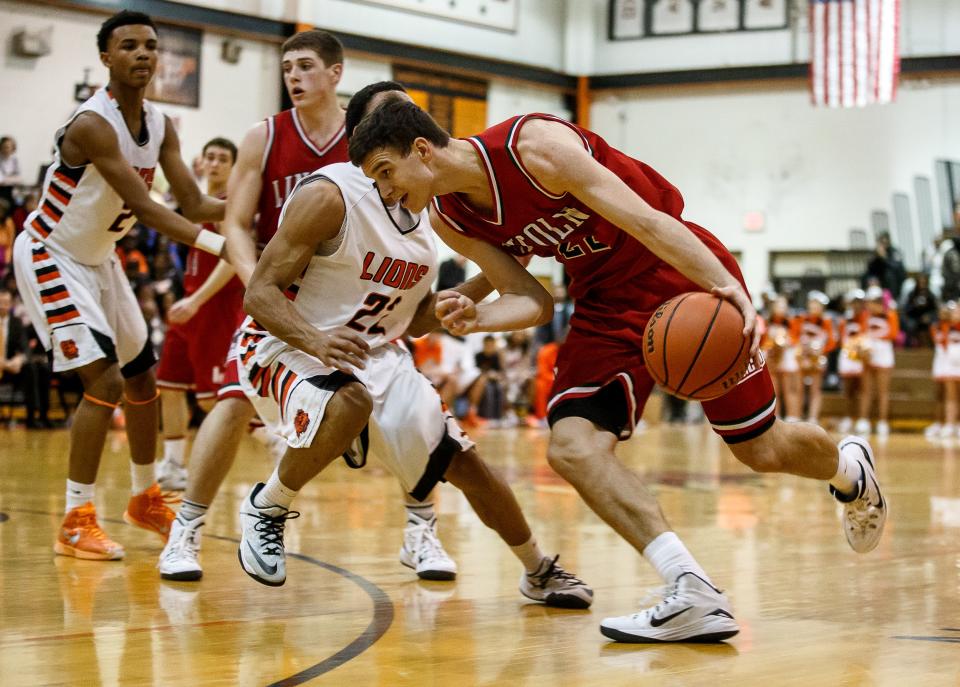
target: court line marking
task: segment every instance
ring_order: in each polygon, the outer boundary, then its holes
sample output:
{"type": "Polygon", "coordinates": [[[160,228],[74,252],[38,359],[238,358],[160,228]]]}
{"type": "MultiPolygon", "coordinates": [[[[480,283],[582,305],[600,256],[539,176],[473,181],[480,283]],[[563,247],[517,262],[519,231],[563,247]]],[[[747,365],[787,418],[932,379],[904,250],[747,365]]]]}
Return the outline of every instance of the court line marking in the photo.
{"type": "MultiPolygon", "coordinates": [[[[365,630],[354,640],[337,652],[323,660],[293,675],[269,684],[268,687],[294,687],[333,670],[358,656],[369,648],[384,635],[393,622],[395,613],[393,603],[385,591],[372,582],[350,571],[301,553],[287,552],[288,556],[322,568],[341,576],[357,585],[370,597],[374,604],[373,617],[365,630]]],[[[55,517],[56,513],[27,509],[9,509],[9,512],[55,517]]],[[[208,534],[204,537],[239,544],[239,539],[219,535],[208,534]]],[[[124,521],[106,518],[100,518],[105,522],[129,526],[124,521]]],[[[10,519],[8,513],[0,513],[6,518],[0,518],[0,522],[10,519]]],[[[145,629],[164,629],[162,628],[142,628],[145,629]]]]}

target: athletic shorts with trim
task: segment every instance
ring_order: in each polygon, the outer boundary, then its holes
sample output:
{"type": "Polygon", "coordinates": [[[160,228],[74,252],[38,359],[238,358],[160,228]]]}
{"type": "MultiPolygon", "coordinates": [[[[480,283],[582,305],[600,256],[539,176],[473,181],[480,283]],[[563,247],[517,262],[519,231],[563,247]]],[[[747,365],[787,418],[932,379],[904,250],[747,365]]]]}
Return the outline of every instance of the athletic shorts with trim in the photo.
{"type": "Polygon", "coordinates": [[[17,284],[26,310],[44,348],[53,353],[53,369],[57,372],[72,370],[102,359],[118,362],[125,377],[132,377],[149,369],[156,361],[148,336],[147,326],[135,296],[115,253],[101,265],[86,265],[77,261],[68,254],[48,246],[25,231],[17,237],[14,244],[13,259],[17,284]]]}
{"type": "MultiPolygon", "coordinates": [[[[559,418],[571,416],[584,417],[625,439],[632,434],[654,385],[643,360],[643,334],[647,321],[663,302],[681,293],[704,290],[665,263],[659,263],[638,278],[638,285],[624,284],[614,285],[577,301],[569,332],[558,353],[557,372],[547,409],[551,427],[559,418]],[[590,407],[589,399],[609,385],[622,390],[622,398],[605,393],[590,407]]],[[[737,443],[757,437],[771,427],[775,420],[776,397],[771,377],[762,356],[759,354],[740,383],[725,395],[701,404],[715,432],[728,443],[737,443]]],[[[716,255],[746,289],[739,268],[730,253],[716,255]]]]}
{"type": "Polygon", "coordinates": [[[245,335],[245,331],[238,328],[232,334],[227,354],[222,366],[223,377],[222,382],[217,391],[217,401],[229,398],[247,400],[247,397],[240,383],[241,372],[238,357],[238,348],[241,338],[245,335]]]}
{"type": "Polygon", "coordinates": [[[416,369],[411,355],[397,344],[386,344],[370,352],[364,369],[349,375],[323,365],[318,360],[271,337],[247,333],[241,337],[238,348],[241,374],[240,383],[262,419],[277,430],[291,448],[305,448],[311,445],[323,419],[326,406],[337,390],[347,383],[358,381],[365,387],[373,402],[373,408],[363,440],[353,444],[366,444],[360,457],[347,460],[356,466],[363,465],[368,454],[374,456],[401,481],[406,491],[419,500],[425,498],[444,474],[455,454],[472,448],[474,444],[463,432],[451,414],[443,408],[439,395],[426,377],[416,369]]]}
{"type": "Polygon", "coordinates": [[[238,317],[227,317],[227,305],[213,299],[202,306],[191,320],[184,324],[171,325],[166,332],[157,373],[157,384],[159,388],[185,391],[193,390],[198,399],[214,398],[226,381],[225,368],[232,340],[236,330],[238,317]]]}

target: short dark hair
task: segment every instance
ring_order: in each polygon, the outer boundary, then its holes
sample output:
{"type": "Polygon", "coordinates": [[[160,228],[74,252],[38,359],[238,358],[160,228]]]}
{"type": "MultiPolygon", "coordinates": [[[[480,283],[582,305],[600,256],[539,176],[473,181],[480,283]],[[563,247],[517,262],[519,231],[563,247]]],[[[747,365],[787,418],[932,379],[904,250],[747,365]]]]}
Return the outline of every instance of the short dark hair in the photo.
{"type": "Polygon", "coordinates": [[[395,81],[381,81],[366,86],[355,93],[349,101],[346,111],[345,133],[348,139],[352,136],[353,132],[366,113],[367,107],[374,96],[382,92],[393,91],[406,93],[406,89],[399,83],[395,81]]]}
{"type": "Polygon", "coordinates": [[[109,39],[116,28],[129,25],[143,25],[150,26],[157,33],[157,29],[153,21],[149,15],[141,12],[126,10],[122,10],[109,18],[103,22],[97,35],[97,43],[99,52],[106,52],[109,39]]]}
{"type": "Polygon", "coordinates": [[[213,147],[218,147],[229,151],[231,155],[231,163],[236,162],[238,152],[235,144],[227,138],[221,137],[215,137],[207,142],[203,147],[202,152],[204,156],[208,148],[213,147]]]}
{"type": "Polygon", "coordinates": [[[281,49],[281,56],[289,51],[302,50],[310,50],[316,53],[327,67],[343,63],[343,46],[337,38],[328,32],[316,29],[312,29],[294,34],[283,43],[281,49]]]}
{"type": "Polygon", "coordinates": [[[359,166],[372,151],[382,148],[393,148],[405,156],[409,153],[415,140],[422,137],[438,147],[445,148],[450,140],[450,136],[429,114],[413,103],[405,100],[393,100],[384,104],[366,116],[355,130],[349,142],[349,155],[352,162],[359,166]]]}

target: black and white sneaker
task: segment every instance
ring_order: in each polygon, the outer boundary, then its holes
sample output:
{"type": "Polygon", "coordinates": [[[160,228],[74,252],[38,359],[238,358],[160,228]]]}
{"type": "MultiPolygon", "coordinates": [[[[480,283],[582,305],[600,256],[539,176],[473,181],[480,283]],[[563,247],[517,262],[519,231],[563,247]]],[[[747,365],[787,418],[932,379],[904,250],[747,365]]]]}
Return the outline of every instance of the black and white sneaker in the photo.
{"type": "Polygon", "coordinates": [[[859,553],[866,553],[873,550],[878,544],[881,537],[889,510],[889,506],[882,494],[875,472],[875,458],[869,443],[859,436],[848,436],[839,443],[839,452],[852,456],[861,466],[861,475],[854,495],[844,495],[831,485],[830,492],[844,506],[842,518],[843,529],[847,540],[852,549],[859,553]]]}
{"type": "Polygon", "coordinates": [[[603,619],[600,627],[602,635],[619,642],[637,643],[690,642],[702,643],[723,641],[738,634],[739,628],[733,616],[731,606],[724,593],[693,572],[685,572],[678,577],[672,586],[666,588],[664,597],[658,604],[631,615],[603,619]]]}
{"type": "Polygon", "coordinates": [[[519,591],[526,597],[552,607],[576,609],[588,609],[593,602],[593,590],[573,574],[566,571],[556,563],[560,555],[551,558],[545,557],[536,571],[522,574],[519,591]]]}
{"type": "Polygon", "coordinates": [[[456,579],[457,565],[447,553],[437,535],[437,521],[435,517],[429,520],[425,520],[411,513],[404,531],[403,544],[399,553],[400,563],[414,570],[419,578],[437,581],[449,581],[456,579]]]}
{"type": "Polygon", "coordinates": [[[260,583],[271,586],[282,586],[286,578],[283,536],[285,522],[300,516],[298,511],[290,511],[282,506],[274,505],[262,508],[255,505],[255,498],[265,485],[258,482],[243,502],[240,510],[242,531],[238,554],[239,561],[245,572],[260,583]]]}

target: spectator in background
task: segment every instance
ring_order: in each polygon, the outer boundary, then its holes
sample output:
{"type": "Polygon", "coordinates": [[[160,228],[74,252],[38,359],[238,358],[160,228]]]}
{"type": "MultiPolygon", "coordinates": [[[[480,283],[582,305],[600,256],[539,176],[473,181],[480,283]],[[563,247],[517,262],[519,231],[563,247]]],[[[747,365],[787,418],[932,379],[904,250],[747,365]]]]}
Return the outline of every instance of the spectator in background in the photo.
{"type": "Polygon", "coordinates": [[[477,407],[479,417],[489,421],[491,427],[499,426],[500,421],[504,413],[504,406],[503,373],[504,367],[502,357],[498,348],[497,337],[491,334],[484,335],[482,349],[475,354],[475,364],[480,373],[480,378],[474,383],[480,387],[476,394],[478,398],[477,407]]]}
{"type": "Polygon", "coordinates": [[[13,195],[14,187],[22,185],[21,171],[16,153],[17,148],[15,139],[11,136],[2,136],[0,140],[0,197],[7,201],[11,207],[15,206],[13,195]]]}
{"type": "Polygon", "coordinates": [[[776,394],[778,415],[786,421],[796,421],[800,419],[802,395],[802,383],[797,356],[796,342],[791,335],[791,323],[788,302],[785,296],[777,296],[773,302],[766,323],[766,331],[761,338],[761,344],[773,382],[776,394]]]}
{"type": "Polygon", "coordinates": [[[930,327],[930,334],[934,347],[934,355],[932,363],[932,376],[937,386],[936,398],[937,404],[933,423],[925,428],[924,435],[927,440],[951,439],[956,435],[957,407],[957,383],[960,377],[952,379],[947,358],[951,337],[954,341],[954,353],[956,354],[956,346],[960,339],[960,322],[954,322],[960,312],[957,307],[957,302],[948,301],[939,306],[938,321],[930,327]]]}
{"type": "Polygon", "coordinates": [[[533,415],[541,427],[547,427],[547,419],[548,403],[556,375],[556,363],[560,345],[566,337],[566,331],[564,331],[557,340],[551,341],[540,347],[536,356],[536,372],[534,383],[533,415]]]}
{"type": "Polygon", "coordinates": [[[825,314],[825,309],[829,302],[829,297],[821,291],[811,290],[807,297],[807,310],[795,316],[791,322],[791,338],[797,342],[797,357],[801,375],[801,381],[799,388],[798,411],[802,410],[804,386],[809,385],[806,421],[818,424],[822,399],[823,376],[827,365],[827,356],[836,346],[836,335],[833,320],[825,314]]]}
{"type": "Polygon", "coordinates": [[[929,286],[929,278],[924,274],[918,274],[914,287],[907,296],[901,323],[906,333],[907,346],[917,346],[930,347],[932,343],[930,336],[930,329],[936,319],[937,313],[937,301],[929,286]]]}
{"type": "Polygon", "coordinates": [[[22,204],[14,208],[11,214],[14,224],[15,234],[19,234],[23,230],[23,226],[27,216],[35,210],[36,210],[39,203],[40,192],[35,187],[26,193],[22,204]]]}
{"type": "Polygon", "coordinates": [[[438,273],[437,292],[453,288],[463,283],[466,279],[466,258],[458,254],[457,254],[439,264],[438,273]]]}
{"type": "Polygon", "coordinates": [[[841,378],[845,402],[845,415],[838,425],[837,430],[840,434],[848,434],[853,428],[853,418],[860,414],[860,398],[862,391],[862,379],[865,361],[869,359],[870,349],[866,334],[866,329],[868,316],[866,312],[865,293],[862,289],[854,289],[848,293],[845,299],[848,307],[838,326],[841,349],[837,361],[838,373],[841,378]]]}
{"type": "Polygon", "coordinates": [[[13,241],[16,235],[15,223],[12,217],[12,207],[11,202],[4,198],[0,198],[0,273],[5,272],[11,262],[13,241]]]}
{"type": "Polygon", "coordinates": [[[892,246],[889,233],[883,231],[877,239],[874,255],[868,263],[866,271],[861,280],[863,288],[869,288],[871,277],[876,278],[880,286],[886,289],[897,299],[900,293],[903,282],[906,277],[906,273],[901,255],[897,249],[892,246]]]}
{"type": "Polygon", "coordinates": [[[886,304],[884,291],[878,286],[871,286],[866,292],[867,313],[866,332],[870,347],[869,359],[865,360],[859,417],[854,426],[854,432],[864,437],[870,433],[870,413],[873,396],[877,398],[877,421],[874,430],[879,439],[886,438],[889,434],[888,416],[889,412],[889,392],[890,380],[895,361],[893,344],[899,333],[899,319],[896,310],[886,304]]]}
{"type": "Polygon", "coordinates": [[[12,314],[13,297],[9,291],[4,290],[0,292],[0,383],[12,385],[13,389],[25,394],[25,377],[22,373],[26,360],[27,346],[26,332],[22,322],[12,314]]]}
{"type": "Polygon", "coordinates": [[[520,419],[526,417],[529,411],[530,385],[533,375],[533,367],[530,348],[530,337],[527,329],[508,333],[506,346],[503,352],[504,377],[505,381],[505,393],[507,404],[507,409],[504,419],[504,426],[511,427],[519,424],[520,419]]]}
{"type": "MultiPolygon", "coordinates": [[[[960,202],[955,207],[954,217],[955,227],[950,231],[945,230],[938,255],[939,261],[939,269],[938,278],[939,293],[935,292],[939,297],[941,301],[957,300],[960,296],[960,247],[957,240],[960,229],[960,202]]],[[[934,265],[938,262],[935,258],[934,265]]]]}

